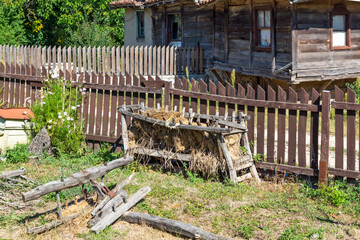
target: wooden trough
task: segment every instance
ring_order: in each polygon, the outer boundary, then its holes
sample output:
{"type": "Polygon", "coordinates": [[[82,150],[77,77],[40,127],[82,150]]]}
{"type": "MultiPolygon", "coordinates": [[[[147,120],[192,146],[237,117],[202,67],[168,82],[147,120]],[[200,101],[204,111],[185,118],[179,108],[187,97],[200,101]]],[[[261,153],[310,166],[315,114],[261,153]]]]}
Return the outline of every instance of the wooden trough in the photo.
{"type": "MultiPolygon", "coordinates": [[[[171,121],[165,119],[161,120],[153,118],[148,115],[144,117],[144,113],[150,109],[141,104],[142,105],[125,105],[117,109],[121,114],[121,119],[123,142],[125,154],[129,154],[129,153],[149,156],[158,158],[169,159],[169,158],[185,162],[191,162],[191,154],[178,153],[161,149],[139,148],[129,149],[129,141],[127,124],[126,120],[126,116],[130,117],[134,119],[171,129],[198,131],[201,131],[210,133],[216,138],[220,156],[225,159],[231,181],[235,182],[240,182],[253,177],[256,181],[260,181],[252,156],[247,134],[247,128],[245,122],[250,118],[242,113],[240,113],[236,118],[234,114],[232,117],[214,115],[210,115],[193,113],[191,108],[189,112],[182,111],[182,117],[188,119],[188,125],[181,122],[176,123],[175,118],[171,121]],[[225,141],[225,137],[234,134],[241,134],[241,138],[238,144],[238,148],[246,149],[241,157],[234,159],[232,159],[225,141]],[[239,176],[238,174],[247,169],[251,171],[239,176]],[[202,124],[200,123],[206,123],[206,125],[202,124]]],[[[157,110],[160,110],[159,105],[157,110]]]]}

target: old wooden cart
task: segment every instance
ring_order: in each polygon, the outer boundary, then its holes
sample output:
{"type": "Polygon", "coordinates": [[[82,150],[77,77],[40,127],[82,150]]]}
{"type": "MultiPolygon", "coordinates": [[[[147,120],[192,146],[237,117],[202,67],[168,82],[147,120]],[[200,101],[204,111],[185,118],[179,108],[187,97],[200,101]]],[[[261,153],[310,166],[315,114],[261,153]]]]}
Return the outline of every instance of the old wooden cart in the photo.
{"type": "MultiPolygon", "coordinates": [[[[240,182],[252,177],[256,180],[260,181],[257,171],[254,164],[248,139],[246,126],[245,122],[250,118],[242,113],[237,116],[234,115],[230,117],[226,116],[209,115],[193,113],[191,108],[189,112],[182,111],[181,115],[188,120],[187,125],[181,121],[176,123],[175,119],[170,120],[153,118],[145,114],[150,108],[145,107],[143,105],[125,105],[117,109],[121,114],[121,119],[122,131],[124,150],[127,155],[129,152],[129,144],[128,131],[126,119],[127,116],[137,120],[160,126],[165,128],[182,130],[201,131],[211,133],[215,137],[221,157],[225,158],[226,163],[230,179],[234,182],[240,182]],[[234,134],[240,134],[240,139],[237,144],[238,149],[244,149],[244,154],[243,154],[235,159],[231,157],[227,145],[225,141],[225,137],[234,134]]],[[[140,148],[136,148],[131,151],[132,154],[136,154],[145,155],[158,158],[169,158],[186,162],[191,162],[191,154],[178,153],[160,149],[140,148]]]]}

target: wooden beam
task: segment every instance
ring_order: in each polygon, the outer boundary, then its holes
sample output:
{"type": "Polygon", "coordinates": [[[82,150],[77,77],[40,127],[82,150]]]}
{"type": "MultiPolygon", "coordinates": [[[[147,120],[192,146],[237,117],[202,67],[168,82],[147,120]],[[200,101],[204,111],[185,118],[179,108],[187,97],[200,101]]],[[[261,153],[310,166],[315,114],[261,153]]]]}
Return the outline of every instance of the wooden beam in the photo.
{"type": "Polygon", "coordinates": [[[0,179],[5,179],[19,176],[27,174],[26,173],[26,169],[23,167],[22,167],[19,169],[10,171],[1,173],[0,175],[0,179]]]}
{"type": "Polygon", "coordinates": [[[22,194],[22,198],[24,202],[36,199],[42,196],[52,192],[57,192],[66,189],[81,185],[95,179],[103,176],[109,172],[115,169],[133,162],[133,157],[128,157],[126,158],[122,158],[114,160],[103,165],[98,167],[92,167],[84,170],[80,172],[76,173],[65,179],[49,182],[27,192],[22,194]]]}
{"type": "Polygon", "coordinates": [[[118,218],[119,218],[127,211],[135,205],[151,191],[151,187],[144,187],[137,192],[128,199],[126,203],[121,204],[114,212],[109,213],[106,217],[99,221],[96,225],[91,228],[91,231],[98,233],[103,230],[108,226],[115,222],[118,218]]]}
{"type": "Polygon", "coordinates": [[[211,240],[230,240],[228,238],[211,233],[196,227],[189,224],[178,221],[173,220],[151,215],[143,213],[135,212],[127,212],[122,216],[121,220],[126,221],[130,223],[142,224],[144,223],[152,227],[171,233],[175,235],[180,235],[184,237],[192,239],[211,240]]]}

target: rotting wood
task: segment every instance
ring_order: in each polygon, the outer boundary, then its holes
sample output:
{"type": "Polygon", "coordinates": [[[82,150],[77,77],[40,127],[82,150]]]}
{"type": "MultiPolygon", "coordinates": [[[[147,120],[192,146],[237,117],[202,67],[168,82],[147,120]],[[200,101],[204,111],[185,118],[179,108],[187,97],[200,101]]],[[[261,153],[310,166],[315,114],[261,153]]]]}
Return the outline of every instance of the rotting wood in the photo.
{"type": "Polygon", "coordinates": [[[123,203],[126,203],[127,201],[128,195],[124,190],[120,189],[117,195],[112,199],[105,204],[88,223],[89,227],[95,226],[97,223],[103,219],[123,203]]]}
{"type": "Polygon", "coordinates": [[[76,173],[65,179],[49,182],[34,189],[22,194],[22,198],[24,202],[36,199],[40,197],[49,193],[59,191],[81,185],[90,181],[91,180],[101,177],[105,175],[109,172],[115,169],[133,162],[133,157],[125,157],[127,158],[122,158],[114,160],[103,165],[98,167],[92,167],[84,170],[80,172],[76,173]]]}
{"type": "Polygon", "coordinates": [[[151,187],[144,187],[137,192],[128,199],[126,203],[122,204],[117,208],[115,212],[112,212],[100,221],[94,226],[91,229],[92,232],[98,233],[103,230],[108,226],[115,222],[118,218],[119,218],[127,211],[135,205],[151,191],[151,187]]]}
{"type": "Polygon", "coordinates": [[[173,220],[138,212],[127,212],[122,216],[121,220],[131,223],[141,224],[145,223],[149,226],[171,233],[176,235],[180,235],[191,239],[212,240],[230,240],[228,238],[211,233],[189,224],[178,221],[173,220]]]}
{"type": "Polygon", "coordinates": [[[191,157],[191,154],[186,154],[176,153],[164,150],[153,149],[137,148],[133,148],[132,147],[131,152],[137,154],[146,155],[154,157],[158,157],[161,158],[178,160],[182,161],[186,161],[186,162],[190,161],[191,157]]]}
{"type": "MultiPolygon", "coordinates": [[[[131,180],[135,174],[136,173],[132,173],[130,176],[116,186],[113,190],[117,196],[119,192],[119,190],[120,190],[128,184],[129,184],[131,180]]],[[[91,213],[92,216],[95,216],[99,210],[100,210],[111,200],[109,196],[106,196],[93,210],[91,213]]]]}
{"type": "Polygon", "coordinates": [[[0,175],[0,179],[5,179],[9,178],[16,177],[23,175],[27,174],[26,173],[26,169],[24,167],[20,167],[22,168],[15,170],[1,173],[0,175]]]}

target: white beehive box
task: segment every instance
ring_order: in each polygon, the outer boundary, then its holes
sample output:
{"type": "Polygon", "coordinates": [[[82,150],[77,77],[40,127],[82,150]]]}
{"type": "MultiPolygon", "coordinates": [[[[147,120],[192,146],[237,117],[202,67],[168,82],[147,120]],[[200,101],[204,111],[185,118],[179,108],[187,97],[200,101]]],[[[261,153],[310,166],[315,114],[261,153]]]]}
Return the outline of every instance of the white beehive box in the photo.
{"type": "Polygon", "coordinates": [[[34,116],[30,109],[26,108],[13,108],[11,109],[0,109],[0,147],[2,154],[7,148],[11,148],[17,143],[27,143],[29,140],[28,136],[30,129],[30,122],[29,124],[30,116],[34,116]]]}

